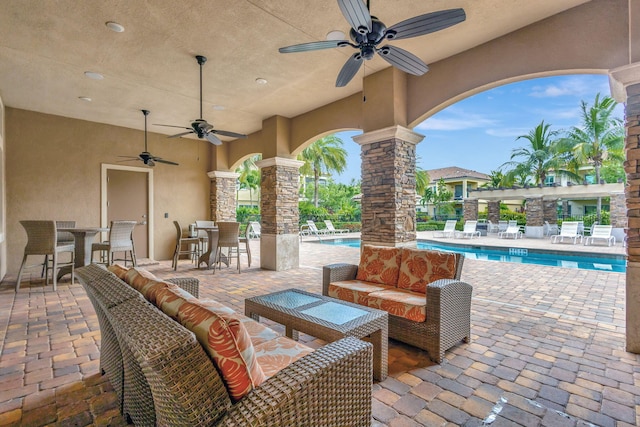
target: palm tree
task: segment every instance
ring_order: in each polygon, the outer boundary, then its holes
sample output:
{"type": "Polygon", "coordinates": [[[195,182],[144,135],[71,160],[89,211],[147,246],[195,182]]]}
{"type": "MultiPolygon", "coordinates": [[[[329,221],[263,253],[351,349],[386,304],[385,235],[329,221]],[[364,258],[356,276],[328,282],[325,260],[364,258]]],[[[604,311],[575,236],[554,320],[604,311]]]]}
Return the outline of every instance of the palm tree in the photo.
{"type": "Polygon", "coordinates": [[[314,142],[303,150],[298,156],[298,160],[306,162],[300,169],[300,173],[304,176],[313,176],[314,180],[314,206],[318,208],[318,185],[320,176],[324,174],[329,174],[332,172],[342,173],[345,169],[346,165],[347,152],[342,146],[343,142],[340,138],[334,135],[328,135],[314,142]]]}
{"type": "MultiPolygon", "coordinates": [[[[238,190],[241,188],[249,190],[250,200],[251,205],[253,205],[252,192],[260,187],[260,181],[261,179],[259,170],[255,163],[261,159],[261,155],[259,154],[247,158],[235,171],[240,174],[238,178],[239,185],[238,190]]],[[[236,201],[238,201],[238,197],[236,197],[236,201]]]]}
{"type": "MultiPolygon", "coordinates": [[[[588,164],[594,165],[596,183],[600,183],[600,171],[605,161],[624,161],[624,128],[620,119],[613,117],[614,110],[617,104],[613,98],[606,96],[601,99],[599,92],[595,98],[593,105],[589,106],[585,101],[581,101],[581,126],[570,128],[562,142],[565,149],[569,148],[576,162],[583,165],[588,164]]],[[[597,216],[599,222],[601,218],[601,197],[597,198],[597,216]]]]}
{"type": "Polygon", "coordinates": [[[545,124],[543,121],[526,135],[517,136],[517,139],[524,139],[528,141],[530,145],[526,147],[520,147],[512,150],[511,157],[512,161],[506,162],[500,167],[513,167],[513,169],[507,171],[505,175],[508,182],[515,182],[517,177],[525,174],[533,177],[536,184],[544,184],[548,171],[555,170],[561,173],[563,172],[561,160],[557,153],[555,138],[559,132],[550,130],[550,124],[545,124]],[[519,162],[512,159],[521,159],[519,162]]]}
{"type": "Polygon", "coordinates": [[[426,189],[429,185],[430,181],[430,177],[427,171],[419,168],[417,168],[415,173],[416,183],[416,194],[423,194],[426,189]]]}

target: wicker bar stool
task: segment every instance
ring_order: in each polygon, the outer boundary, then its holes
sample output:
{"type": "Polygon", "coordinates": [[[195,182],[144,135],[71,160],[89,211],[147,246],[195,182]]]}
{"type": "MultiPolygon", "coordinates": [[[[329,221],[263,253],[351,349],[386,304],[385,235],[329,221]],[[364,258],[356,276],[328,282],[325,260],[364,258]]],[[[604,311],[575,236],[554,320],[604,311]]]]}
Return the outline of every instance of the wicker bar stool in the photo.
{"type": "MultiPolygon", "coordinates": [[[[127,259],[127,252],[129,252],[133,266],[137,266],[137,262],[135,252],[132,234],[137,221],[124,221],[118,220],[116,221],[111,221],[108,238],[108,241],[92,244],[92,256],[95,251],[100,251],[104,253],[101,263],[109,265],[114,264],[114,252],[125,252],[124,262],[126,267],[127,259]]],[[[92,263],[95,262],[92,257],[92,263]]]]}
{"type": "MultiPolygon", "coordinates": [[[[228,248],[228,254],[227,258],[230,264],[234,251],[236,255],[238,273],[240,273],[240,258],[239,260],[240,253],[239,222],[218,222],[219,237],[216,255],[215,259],[218,264],[218,268],[220,269],[221,258],[222,252],[222,248],[228,248]]],[[[214,272],[215,274],[215,267],[214,272]]]]}
{"type": "Polygon", "coordinates": [[[172,267],[173,267],[174,271],[177,270],[178,260],[181,255],[189,255],[190,259],[197,262],[200,252],[199,250],[201,241],[199,237],[190,237],[184,236],[182,228],[178,221],[173,221],[177,233],[176,242],[176,246],[174,251],[172,267]]]}

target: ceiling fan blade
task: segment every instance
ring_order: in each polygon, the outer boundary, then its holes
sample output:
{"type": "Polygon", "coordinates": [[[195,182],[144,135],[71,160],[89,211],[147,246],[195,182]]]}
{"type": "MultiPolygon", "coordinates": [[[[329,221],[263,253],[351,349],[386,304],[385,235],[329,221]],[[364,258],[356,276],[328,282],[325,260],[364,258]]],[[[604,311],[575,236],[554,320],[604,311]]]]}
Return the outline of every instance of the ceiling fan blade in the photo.
{"type": "Polygon", "coordinates": [[[388,45],[376,50],[381,56],[381,57],[389,63],[407,73],[414,75],[424,75],[429,69],[427,65],[423,61],[413,54],[403,49],[393,46],[388,46],[388,45]]]}
{"type": "Polygon", "coordinates": [[[155,126],[171,127],[183,129],[191,129],[184,126],[173,125],[159,124],[152,124],[155,126]]]}
{"type": "Polygon", "coordinates": [[[310,51],[326,49],[339,47],[339,43],[349,43],[345,40],[331,40],[329,41],[319,41],[299,44],[280,48],[279,51],[281,53],[290,53],[310,51]]]}
{"type": "Polygon", "coordinates": [[[336,87],[342,87],[348,84],[350,81],[358,71],[363,61],[361,53],[357,52],[350,57],[344,65],[337,77],[336,83],[336,87]]]}
{"type": "Polygon", "coordinates": [[[206,139],[210,142],[215,145],[221,145],[222,143],[222,141],[212,132],[208,132],[204,134],[205,139],[206,139]]]}
{"type": "Polygon", "coordinates": [[[463,8],[452,9],[439,11],[418,16],[411,18],[396,24],[388,28],[385,33],[386,38],[395,40],[400,39],[404,39],[424,35],[444,29],[464,21],[467,17],[463,8]]]}
{"type": "Polygon", "coordinates": [[[157,157],[152,160],[159,163],[161,163],[173,165],[178,165],[180,164],[170,161],[159,158],[158,159],[157,157]]]}
{"type": "Polygon", "coordinates": [[[214,129],[209,132],[211,132],[220,135],[229,137],[238,138],[247,138],[247,135],[228,131],[214,129]]]}
{"type": "Polygon", "coordinates": [[[179,133],[174,135],[168,136],[168,138],[175,138],[183,136],[194,133],[194,131],[193,130],[189,130],[191,131],[179,133]]]}
{"type": "Polygon", "coordinates": [[[372,30],[372,22],[370,13],[366,6],[362,0],[338,0],[338,4],[343,15],[352,28],[360,34],[365,34],[372,30]]]}

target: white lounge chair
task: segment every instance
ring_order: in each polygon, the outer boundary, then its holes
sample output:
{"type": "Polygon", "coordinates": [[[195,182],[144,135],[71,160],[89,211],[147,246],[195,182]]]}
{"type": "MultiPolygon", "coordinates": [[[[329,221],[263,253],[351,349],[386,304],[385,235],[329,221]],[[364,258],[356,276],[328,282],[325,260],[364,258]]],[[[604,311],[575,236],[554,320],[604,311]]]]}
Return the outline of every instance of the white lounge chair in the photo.
{"type": "Polygon", "coordinates": [[[608,246],[615,245],[617,239],[612,234],[612,225],[602,225],[594,224],[591,229],[591,235],[584,238],[584,245],[592,244],[596,241],[602,241],[607,242],[608,246]]]}
{"type": "Polygon", "coordinates": [[[509,225],[506,230],[499,232],[498,235],[499,238],[511,238],[515,239],[522,238],[523,234],[518,225],[517,224],[515,225],[509,225]]]}
{"type": "Polygon", "coordinates": [[[332,223],[332,221],[327,219],[328,220],[324,220],[326,227],[330,234],[340,234],[349,232],[349,230],[347,229],[336,229],[332,223]]]}
{"type": "Polygon", "coordinates": [[[250,229],[248,233],[248,237],[251,238],[260,238],[261,236],[261,226],[259,222],[255,221],[251,221],[248,226],[250,229]]]}
{"type": "Polygon", "coordinates": [[[545,236],[550,236],[557,235],[559,230],[558,225],[556,224],[551,224],[547,221],[544,222],[544,228],[543,226],[545,236]]]}
{"type": "Polygon", "coordinates": [[[455,229],[457,221],[455,220],[447,220],[445,224],[445,226],[443,230],[435,230],[433,234],[433,237],[441,237],[443,238],[454,237],[455,229]]]}
{"type": "Polygon", "coordinates": [[[300,236],[310,236],[315,235],[319,240],[321,235],[326,235],[330,234],[328,229],[318,229],[314,221],[312,220],[307,220],[307,224],[301,226],[300,232],[300,236]]]}
{"type": "Polygon", "coordinates": [[[583,236],[578,233],[578,229],[579,225],[577,221],[567,221],[563,222],[560,230],[560,234],[551,237],[551,242],[554,243],[563,242],[565,238],[573,240],[573,244],[576,244],[578,239],[582,242],[583,236]]]}
{"type": "Polygon", "coordinates": [[[497,233],[500,231],[499,226],[499,225],[489,220],[487,220],[487,233],[497,233]]]}
{"type": "Polygon", "coordinates": [[[469,220],[465,222],[465,223],[462,231],[458,231],[454,234],[456,238],[467,238],[480,237],[481,233],[476,230],[477,225],[477,221],[473,220],[469,220]]]}

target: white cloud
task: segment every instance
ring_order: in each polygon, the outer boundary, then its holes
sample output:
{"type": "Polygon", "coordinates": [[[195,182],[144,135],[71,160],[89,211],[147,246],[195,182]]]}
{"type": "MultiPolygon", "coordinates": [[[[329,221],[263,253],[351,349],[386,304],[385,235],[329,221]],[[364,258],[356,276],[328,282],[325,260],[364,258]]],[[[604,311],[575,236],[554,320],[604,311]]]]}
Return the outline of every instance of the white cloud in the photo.
{"type": "Polygon", "coordinates": [[[546,98],[564,96],[574,96],[581,97],[587,95],[591,96],[594,92],[594,84],[597,86],[595,90],[607,95],[610,93],[608,84],[600,82],[596,83],[593,76],[581,75],[560,79],[554,79],[554,84],[540,85],[536,85],[532,86],[529,96],[539,98],[546,98]]]}
{"type": "Polygon", "coordinates": [[[488,129],[484,132],[487,134],[494,137],[508,137],[517,138],[518,136],[525,135],[529,133],[531,129],[519,127],[514,127],[512,128],[494,128],[488,129]]]}
{"type": "Polygon", "coordinates": [[[449,131],[453,131],[466,129],[481,128],[498,125],[499,121],[480,114],[469,113],[461,109],[451,106],[446,110],[433,116],[416,126],[416,130],[428,131],[426,130],[449,131]]]}

